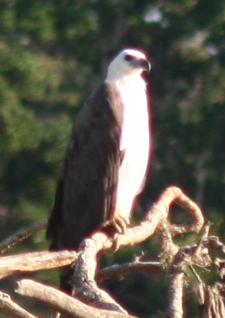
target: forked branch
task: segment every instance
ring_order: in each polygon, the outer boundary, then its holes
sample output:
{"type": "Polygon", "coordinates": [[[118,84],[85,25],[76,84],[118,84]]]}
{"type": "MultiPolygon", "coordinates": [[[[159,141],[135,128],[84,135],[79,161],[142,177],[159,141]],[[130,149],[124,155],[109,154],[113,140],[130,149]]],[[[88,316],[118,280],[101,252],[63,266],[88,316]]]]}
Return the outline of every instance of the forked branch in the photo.
{"type": "MultiPolygon", "coordinates": [[[[115,301],[111,299],[111,305],[109,302],[109,298],[102,289],[99,289],[96,283],[95,278],[97,262],[97,254],[104,251],[109,250],[114,248],[116,241],[116,247],[132,245],[142,242],[151,236],[156,230],[158,227],[163,233],[167,232],[163,239],[167,241],[165,245],[168,251],[168,246],[169,244],[170,256],[170,263],[178,251],[178,247],[172,242],[172,236],[177,234],[193,232],[199,232],[203,226],[204,220],[202,213],[198,206],[177,187],[168,187],[163,193],[155,204],[150,209],[143,221],[138,225],[129,229],[123,234],[118,234],[113,238],[102,232],[98,232],[94,234],[89,238],[85,239],[81,244],[77,261],[74,272],[73,283],[75,296],[82,299],[86,302],[98,307],[115,310],[115,301]],[[187,226],[162,226],[168,223],[168,216],[170,212],[170,205],[173,203],[177,203],[183,206],[191,216],[193,220],[192,224],[187,226]]],[[[116,310],[121,311],[121,307],[117,304],[116,310]]]]}
{"type": "MultiPolygon", "coordinates": [[[[0,279],[19,271],[31,271],[54,268],[68,265],[75,262],[76,264],[74,271],[73,283],[74,289],[73,288],[74,296],[95,307],[108,310],[106,313],[108,318],[112,310],[117,317],[123,317],[126,312],[111,296],[97,286],[96,279],[106,279],[109,275],[124,274],[141,269],[161,271],[166,266],[171,266],[175,258],[178,253],[179,249],[173,241],[174,236],[182,233],[199,232],[203,225],[204,221],[202,213],[198,206],[177,187],[168,187],[162,194],[149,210],[142,222],[138,225],[128,229],[124,234],[118,234],[113,237],[101,231],[97,232],[82,242],[78,253],[76,252],[63,251],[54,253],[46,252],[29,253],[4,257],[0,258],[0,279]],[[121,266],[107,269],[104,273],[96,275],[97,261],[97,254],[123,246],[134,245],[145,240],[155,233],[157,229],[160,233],[162,242],[162,254],[171,256],[164,259],[164,263],[159,263],[155,264],[150,262],[146,264],[140,262],[128,264],[123,267],[121,266]],[[170,207],[174,202],[180,205],[190,214],[192,221],[190,225],[171,225],[168,220],[168,217],[171,212],[170,207]]],[[[21,294],[40,299],[45,300],[48,291],[51,295],[51,290],[33,284],[27,281],[20,281],[18,290],[21,294]]],[[[73,303],[73,310],[69,314],[68,312],[70,297],[58,291],[61,296],[53,296],[55,300],[48,304],[52,307],[73,316],[75,308],[81,308],[76,299],[72,298],[77,304],[73,303]]],[[[1,245],[3,250],[26,237],[26,232],[20,232],[8,239],[1,245]]],[[[176,282],[177,272],[175,271],[171,281],[171,288],[174,288],[175,294],[179,301],[179,296],[176,282]]],[[[171,317],[181,317],[182,314],[174,315],[179,312],[179,307],[171,317]]],[[[91,307],[91,315],[93,318],[93,307],[91,307]]],[[[38,227],[42,230],[44,223],[38,227]]],[[[176,302],[171,302],[172,307],[176,302]]],[[[103,315],[105,310],[100,310],[103,315]]],[[[91,317],[90,316],[78,316],[80,317],[91,317]]]]}

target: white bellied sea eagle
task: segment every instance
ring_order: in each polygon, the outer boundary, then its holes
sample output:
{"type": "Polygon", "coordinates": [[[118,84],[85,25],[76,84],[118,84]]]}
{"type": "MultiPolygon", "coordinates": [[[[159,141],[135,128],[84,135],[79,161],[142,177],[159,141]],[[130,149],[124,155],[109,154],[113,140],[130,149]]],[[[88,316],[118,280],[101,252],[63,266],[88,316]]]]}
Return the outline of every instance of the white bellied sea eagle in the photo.
{"type": "MultiPolygon", "coordinates": [[[[109,63],[106,79],[88,100],[76,117],[70,140],[66,152],[63,169],[59,179],[56,191],[54,206],[48,222],[47,237],[51,242],[51,250],[68,249],[77,249],[82,240],[97,230],[111,225],[115,232],[124,232],[130,221],[132,211],[136,197],[142,190],[145,183],[147,170],[149,162],[150,146],[151,142],[150,138],[149,101],[146,90],[146,82],[142,75],[144,71],[150,71],[150,64],[143,52],[135,49],[124,49],[109,63]]],[[[64,291],[70,292],[69,282],[65,282],[65,274],[61,279],[61,286],[64,291]]]]}

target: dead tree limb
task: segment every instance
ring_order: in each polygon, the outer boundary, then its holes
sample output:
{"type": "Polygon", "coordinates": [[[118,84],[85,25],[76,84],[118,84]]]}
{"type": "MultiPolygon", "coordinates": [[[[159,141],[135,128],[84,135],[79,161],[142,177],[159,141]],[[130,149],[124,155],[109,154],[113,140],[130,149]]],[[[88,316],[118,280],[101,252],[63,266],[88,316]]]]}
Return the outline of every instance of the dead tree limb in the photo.
{"type": "Polygon", "coordinates": [[[66,251],[54,252],[45,251],[41,252],[23,253],[15,255],[2,257],[0,259],[0,279],[4,278],[11,275],[16,272],[31,272],[45,269],[49,269],[61,267],[69,265],[75,261],[77,257],[77,252],[73,251],[68,251],[66,251]]]}
{"type": "Polygon", "coordinates": [[[156,261],[148,261],[144,262],[140,260],[136,261],[118,265],[119,264],[117,264],[104,268],[98,273],[97,274],[97,281],[103,281],[109,279],[113,277],[124,276],[128,274],[140,272],[144,272],[159,273],[163,272],[163,267],[161,263],[156,261]]]}
{"type": "Polygon", "coordinates": [[[106,310],[101,310],[87,305],[74,298],[69,296],[54,288],[28,279],[24,279],[17,282],[17,288],[16,290],[19,294],[37,299],[43,302],[50,307],[67,315],[69,315],[69,317],[84,318],[135,318],[134,316],[113,312],[106,310]]]}
{"type": "Polygon", "coordinates": [[[183,297],[184,281],[184,277],[185,275],[183,271],[176,271],[170,276],[169,287],[169,311],[168,309],[169,314],[169,318],[182,318],[183,316],[183,297]]]}
{"type": "Polygon", "coordinates": [[[30,313],[20,306],[13,301],[12,300],[8,294],[1,292],[0,293],[0,307],[1,311],[5,313],[8,317],[17,318],[37,318],[37,316],[35,316],[30,313]]]}
{"type": "MultiPolygon", "coordinates": [[[[124,234],[118,234],[112,237],[101,231],[97,232],[82,242],[78,253],[66,251],[68,257],[62,256],[61,252],[55,253],[55,260],[52,259],[53,252],[46,256],[46,252],[40,252],[36,256],[36,260],[33,253],[23,254],[15,257],[9,256],[1,258],[0,263],[0,277],[4,277],[18,271],[31,271],[49,268],[53,268],[70,264],[76,260],[76,264],[74,272],[73,283],[74,288],[73,293],[76,298],[81,299],[86,303],[99,308],[120,312],[124,317],[125,310],[109,295],[103,290],[98,287],[95,279],[97,263],[97,254],[107,250],[113,250],[122,246],[133,245],[141,242],[145,240],[158,230],[160,231],[163,244],[162,243],[163,253],[170,255],[167,260],[167,266],[171,265],[179,250],[173,241],[173,236],[180,234],[194,232],[199,232],[203,225],[204,220],[201,211],[196,204],[185,195],[182,190],[176,187],[169,187],[163,193],[155,204],[153,204],[146,216],[140,224],[132,228],[128,228],[124,234]],[[168,215],[171,213],[170,208],[171,203],[176,203],[185,208],[192,218],[192,223],[188,225],[171,225],[168,221],[168,215]]],[[[62,293],[56,304],[63,301],[64,297],[69,297],[62,293]]],[[[60,309],[57,306],[53,305],[55,309],[62,311],[68,308],[60,309]]],[[[176,284],[175,275],[172,283],[176,284]]],[[[32,293],[28,292],[29,296],[32,297],[32,293]]],[[[93,318],[93,306],[91,313],[93,318]]],[[[110,311],[106,311],[108,316],[110,311]]],[[[19,240],[11,240],[15,242],[19,240]]],[[[21,290],[19,286],[18,290],[21,290]]]]}
{"type": "Polygon", "coordinates": [[[204,284],[203,283],[198,285],[196,291],[198,299],[200,306],[200,317],[203,318],[224,318],[225,316],[225,290],[224,283],[221,283],[217,282],[211,286],[208,286],[204,284]]]}
{"type": "MultiPolygon", "coordinates": [[[[63,251],[55,252],[44,251],[38,252],[22,253],[8,256],[0,258],[0,280],[14,274],[17,272],[32,272],[42,270],[54,269],[66,266],[71,265],[76,262],[77,257],[78,253],[74,251],[61,250],[63,251]]],[[[103,281],[112,277],[121,276],[137,272],[150,272],[159,273],[163,271],[163,267],[161,263],[153,261],[148,261],[144,262],[135,260],[135,261],[119,265],[117,264],[108,267],[101,270],[97,274],[97,281],[103,281]]]]}
{"type": "MultiPolygon", "coordinates": [[[[120,247],[121,246],[133,245],[144,241],[154,233],[160,224],[160,228],[164,222],[168,223],[167,217],[170,212],[170,205],[173,203],[177,203],[183,206],[191,216],[193,220],[192,225],[182,226],[170,226],[168,230],[171,235],[175,235],[183,233],[195,232],[199,232],[203,225],[204,219],[201,211],[198,206],[177,187],[168,187],[163,193],[155,204],[150,209],[143,221],[138,225],[132,228],[130,228],[123,234],[117,234],[114,238],[110,238],[107,234],[100,232],[95,233],[91,237],[86,239],[81,243],[79,251],[80,251],[74,271],[73,284],[73,292],[74,296],[84,300],[84,301],[97,307],[108,309],[121,311],[121,307],[117,304],[117,310],[115,307],[115,301],[101,289],[96,285],[95,277],[97,262],[96,258],[98,253],[107,250],[120,247]]],[[[178,249],[174,244],[170,244],[173,248],[173,252],[171,255],[175,256],[178,250],[178,249]]]]}
{"type": "Polygon", "coordinates": [[[1,242],[0,243],[0,254],[4,254],[7,250],[11,248],[16,244],[19,242],[21,242],[29,237],[36,232],[37,232],[46,228],[47,221],[42,221],[23,228],[21,229],[17,232],[12,235],[1,242]]]}

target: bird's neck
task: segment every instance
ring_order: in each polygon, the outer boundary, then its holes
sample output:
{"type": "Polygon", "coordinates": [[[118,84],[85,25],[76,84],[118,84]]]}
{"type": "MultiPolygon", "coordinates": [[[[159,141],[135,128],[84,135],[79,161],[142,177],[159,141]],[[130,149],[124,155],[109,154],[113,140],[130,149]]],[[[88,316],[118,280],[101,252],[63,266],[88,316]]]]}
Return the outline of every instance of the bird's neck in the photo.
{"type": "Polygon", "coordinates": [[[110,75],[108,74],[106,78],[106,81],[112,82],[120,89],[124,89],[122,88],[129,87],[131,90],[133,86],[134,90],[136,90],[140,89],[141,90],[145,90],[146,86],[146,84],[144,80],[141,75],[142,74],[134,74],[126,76],[122,76],[117,74],[110,75]]]}

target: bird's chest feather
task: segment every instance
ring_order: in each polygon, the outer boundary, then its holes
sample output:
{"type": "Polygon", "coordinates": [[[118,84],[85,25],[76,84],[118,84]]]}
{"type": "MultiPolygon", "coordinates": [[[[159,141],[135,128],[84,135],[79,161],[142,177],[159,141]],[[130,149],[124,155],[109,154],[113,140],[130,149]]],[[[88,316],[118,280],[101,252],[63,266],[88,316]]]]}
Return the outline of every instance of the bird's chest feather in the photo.
{"type": "Polygon", "coordinates": [[[146,95],[145,86],[143,82],[137,83],[135,81],[121,85],[119,87],[120,92],[123,104],[123,120],[120,144],[120,150],[124,151],[125,155],[121,167],[121,172],[126,178],[130,182],[134,183],[137,188],[141,187],[148,163],[150,141],[149,140],[149,122],[148,107],[146,95]]]}

